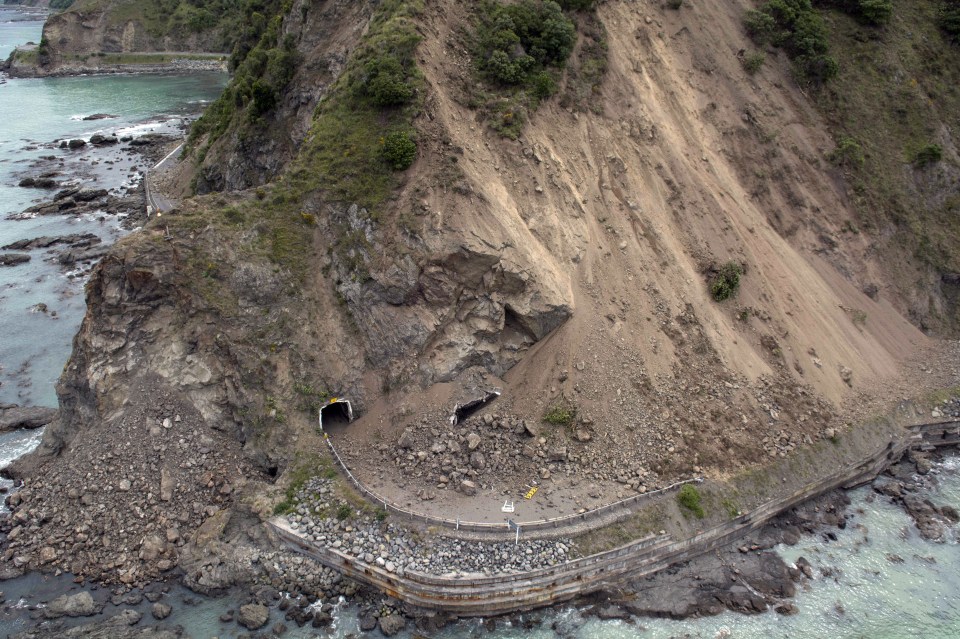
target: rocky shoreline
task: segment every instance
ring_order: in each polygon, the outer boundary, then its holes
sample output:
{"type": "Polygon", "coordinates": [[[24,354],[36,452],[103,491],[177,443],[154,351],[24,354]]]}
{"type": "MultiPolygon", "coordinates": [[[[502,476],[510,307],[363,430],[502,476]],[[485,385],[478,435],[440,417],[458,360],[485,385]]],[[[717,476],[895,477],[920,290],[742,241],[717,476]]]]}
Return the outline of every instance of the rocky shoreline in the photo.
{"type": "Polygon", "coordinates": [[[44,78],[98,75],[135,74],[153,75],[211,71],[226,72],[226,61],[220,58],[200,59],[183,58],[160,63],[114,64],[66,64],[54,66],[48,69],[31,64],[19,64],[11,58],[0,65],[0,70],[13,78],[44,78]]]}
{"type": "MultiPolygon", "coordinates": [[[[134,182],[133,186],[108,189],[86,183],[78,183],[76,169],[71,165],[77,161],[68,155],[43,155],[19,179],[19,187],[52,194],[49,198],[20,212],[7,215],[7,220],[21,220],[41,216],[92,216],[104,220],[111,218],[118,220],[120,228],[128,230],[141,226],[146,220],[146,210],[144,188],[137,166],[140,162],[150,164],[159,159],[176,137],[166,134],[148,134],[138,137],[94,134],[89,142],[83,139],[55,140],[47,145],[52,149],[57,148],[72,151],[92,147],[100,157],[86,163],[86,169],[91,170],[100,165],[132,164],[128,177],[134,182]]],[[[107,253],[110,245],[95,233],[86,232],[52,236],[28,237],[0,246],[0,266],[15,267],[33,259],[29,251],[46,250],[47,260],[58,264],[61,268],[70,270],[73,277],[84,276],[96,261],[107,253]]]]}

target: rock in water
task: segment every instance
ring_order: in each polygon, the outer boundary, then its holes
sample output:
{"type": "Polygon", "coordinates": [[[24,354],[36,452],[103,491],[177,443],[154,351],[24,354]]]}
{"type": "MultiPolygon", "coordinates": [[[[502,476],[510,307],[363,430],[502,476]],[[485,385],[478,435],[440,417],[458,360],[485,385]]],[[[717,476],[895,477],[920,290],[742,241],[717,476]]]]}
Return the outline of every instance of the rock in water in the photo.
{"type": "Polygon", "coordinates": [[[8,253],[0,255],[0,266],[15,266],[23,263],[30,262],[31,256],[26,254],[12,253],[8,253]]]}
{"type": "Polygon", "coordinates": [[[392,636],[403,630],[406,626],[406,620],[400,615],[393,614],[382,617],[379,622],[381,632],[388,637],[392,636]]]}
{"type": "Polygon", "coordinates": [[[0,404],[0,432],[18,429],[35,429],[49,424],[57,415],[58,409],[38,407],[22,407],[11,404],[0,404]]]}
{"type": "Polygon", "coordinates": [[[247,604],[240,607],[237,622],[247,629],[254,630],[261,628],[267,624],[269,617],[269,611],[267,607],[261,604],[247,604]]]}
{"type": "Polygon", "coordinates": [[[84,591],[73,595],[64,595],[53,600],[50,604],[44,611],[44,616],[49,619],[53,619],[65,616],[72,617],[91,616],[97,612],[98,608],[92,596],[89,592],[84,591]]]}
{"type": "Polygon", "coordinates": [[[172,606],[158,602],[152,605],[151,609],[151,613],[154,618],[158,620],[166,619],[172,613],[172,606]]]}

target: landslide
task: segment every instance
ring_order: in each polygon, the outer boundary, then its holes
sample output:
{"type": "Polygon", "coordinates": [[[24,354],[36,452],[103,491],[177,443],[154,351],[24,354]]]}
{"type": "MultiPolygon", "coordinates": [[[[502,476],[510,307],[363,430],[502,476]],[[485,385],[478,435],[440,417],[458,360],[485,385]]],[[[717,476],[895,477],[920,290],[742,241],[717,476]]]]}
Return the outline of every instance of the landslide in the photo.
{"type": "Polygon", "coordinates": [[[476,76],[472,5],[447,1],[328,2],[283,5],[244,45],[234,83],[195,130],[180,186],[203,192],[116,245],[87,284],[88,312],[59,386],[61,419],[47,430],[40,450],[13,470],[29,482],[20,494],[25,521],[3,556],[19,566],[54,566],[90,574],[103,552],[96,542],[106,527],[134,531],[119,543],[142,547],[96,573],[100,579],[137,582],[174,563],[202,520],[228,509],[268,516],[282,486],[303,476],[304,459],[323,450],[315,428],[316,408],[332,396],[350,397],[361,420],[336,436],[365,479],[376,475],[404,501],[412,491],[480,476],[480,490],[499,495],[549,468],[564,471],[563,490],[591,490],[582,479],[618,490],[701,472],[718,478],[825,436],[855,401],[891,398],[885,391],[937,345],[906,317],[913,305],[889,274],[894,267],[918,273],[926,267],[898,252],[895,264],[868,232],[850,233],[858,221],[843,178],[824,159],[835,147],[829,124],[792,78],[789,59],[771,54],[757,75],[746,74],[737,53],[749,45],[741,21],[746,5],[684,4],[679,12],[642,2],[601,2],[593,12],[571,13],[580,36],[554,97],[518,110],[526,124],[493,107],[501,89],[476,76]],[[498,447],[499,435],[479,445],[494,459],[512,458],[504,475],[467,470],[447,444],[428,454],[455,403],[492,387],[501,389],[497,422],[536,424],[545,441],[529,456],[498,447]],[[174,541],[145,526],[163,507],[163,486],[190,486],[174,541]],[[720,303],[711,296],[710,279],[730,261],[745,271],[737,295],[720,303]],[[399,103],[377,104],[368,81],[387,67],[409,91],[399,103]],[[382,149],[403,136],[417,144],[413,165],[396,171],[382,149]],[[111,512],[113,519],[79,521],[88,502],[111,512]],[[396,451],[407,428],[425,458],[396,451]],[[570,415],[569,427],[541,423],[547,413],[570,415]],[[85,524],[83,540],[50,532],[85,524]],[[110,483],[92,496],[81,488],[94,479],[110,483]],[[548,462],[543,447],[566,451],[548,462]]]}

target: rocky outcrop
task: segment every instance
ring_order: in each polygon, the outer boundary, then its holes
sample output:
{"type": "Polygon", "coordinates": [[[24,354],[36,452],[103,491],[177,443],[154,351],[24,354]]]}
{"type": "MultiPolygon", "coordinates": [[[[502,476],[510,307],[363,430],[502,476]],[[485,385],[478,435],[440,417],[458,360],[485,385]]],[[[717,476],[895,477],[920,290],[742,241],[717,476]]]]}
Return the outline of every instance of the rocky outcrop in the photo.
{"type": "Polygon", "coordinates": [[[382,238],[369,224],[367,212],[355,205],[330,217],[331,229],[343,225],[352,233],[363,233],[367,247],[358,246],[337,262],[339,289],[363,338],[368,356],[376,366],[389,367],[392,378],[413,378],[423,385],[452,380],[470,367],[479,367],[499,377],[517,363],[527,349],[566,321],[572,315],[572,301],[562,285],[543,264],[535,264],[535,257],[522,249],[457,238],[459,243],[451,247],[451,237],[436,237],[417,253],[383,259],[376,256],[389,255],[382,238]],[[370,278],[357,278],[351,270],[361,260],[370,278]]]}
{"type": "Polygon", "coordinates": [[[12,635],[12,639],[170,639],[179,639],[186,636],[181,628],[170,630],[162,628],[142,628],[136,627],[142,617],[142,613],[132,610],[125,610],[105,620],[76,626],[66,630],[58,626],[46,628],[41,626],[35,629],[12,635]]]}
{"type": "Polygon", "coordinates": [[[38,407],[22,407],[17,405],[0,403],[0,433],[18,429],[35,429],[49,424],[57,416],[57,409],[38,407]]]}
{"type": "Polygon", "coordinates": [[[125,10],[130,3],[96,2],[77,3],[67,10],[50,16],[44,25],[43,38],[48,44],[50,58],[55,62],[61,57],[79,54],[88,56],[99,52],[116,53],[167,51],[189,52],[194,51],[223,51],[222,35],[211,29],[196,31],[178,25],[177,28],[157,28],[166,27],[157,16],[160,7],[139,5],[134,12],[125,10]]]}
{"type": "Polygon", "coordinates": [[[65,616],[72,617],[91,616],[99,611],[98,606],[89,592],[84,591],[73,595],[64,595],[54,599],[44,611],[44,616],[49,619],[53,619],[65,616]]]}

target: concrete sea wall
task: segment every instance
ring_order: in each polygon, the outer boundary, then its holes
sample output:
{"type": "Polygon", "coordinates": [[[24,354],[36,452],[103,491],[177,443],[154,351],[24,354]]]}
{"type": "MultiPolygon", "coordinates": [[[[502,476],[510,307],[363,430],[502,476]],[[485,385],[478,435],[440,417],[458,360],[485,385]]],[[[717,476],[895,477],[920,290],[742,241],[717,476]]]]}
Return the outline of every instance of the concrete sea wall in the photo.
{"type": "Polygon", "coordinates": [[[608,551],[573,560],[555,567],[514,574],[456,576],[437,576],[407,571],[402,574],[392,573],[331,548],[314,544],[296,532],[281,518],[272,519],[270,526],[289,546],[354,580],[372,586],[409,605],[418,608],[442,611],[459,616],[492,616],[554,605],[627,580],[645,576],[731,543],[762,526],[780,514],[810,499],[834,489],[853,487],[870,481],[909,450],[960,444],[960,421],[911,425],[872,453],[787,495],[764,504],[731,520],[683,540],[675,540],[666,535],[649,536],[608,551]]]}

